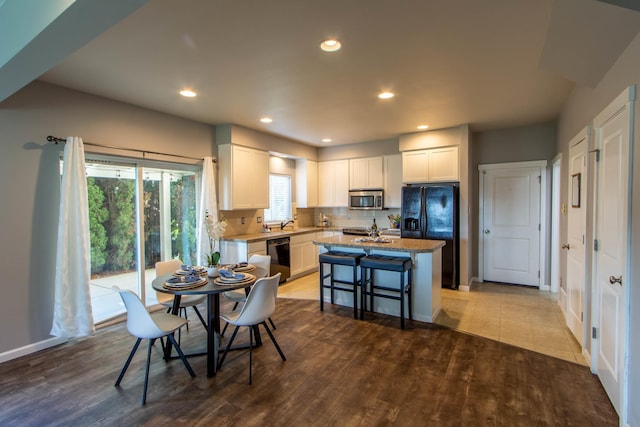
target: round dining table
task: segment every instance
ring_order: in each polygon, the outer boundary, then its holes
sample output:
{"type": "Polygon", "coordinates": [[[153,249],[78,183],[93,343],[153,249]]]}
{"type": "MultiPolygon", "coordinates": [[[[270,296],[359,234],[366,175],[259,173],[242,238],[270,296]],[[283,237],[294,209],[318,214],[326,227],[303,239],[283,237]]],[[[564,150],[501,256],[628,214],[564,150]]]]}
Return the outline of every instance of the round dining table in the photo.
{"type": "MultiPolygon", "coordinates": [[[[180,300],[182,295],[207,295],[207,377],[212,377],[216,375],[219,349],[220,319],[220,294],[225,292],[244,288],[248,292],[249,288],[260,278],[268,275],[267,271],[260,267],[256,267],[254,270],[246,272],[256,277],[254,280],[246,281],[240,283],[220,284],[216,283],[214,278],[208,277],[208,282],[201,286],[188,289],[170,289],[163,286],[169,279],[175,276],[172,274],[161,275],[152,281],[152,288],[156,291],[175,295],[171,312],[175,315],[179,314],[180,300]]],[[[171,354],[172,348],[169,342],[165,347],[165,360],[171,358],[171,354]]]]}

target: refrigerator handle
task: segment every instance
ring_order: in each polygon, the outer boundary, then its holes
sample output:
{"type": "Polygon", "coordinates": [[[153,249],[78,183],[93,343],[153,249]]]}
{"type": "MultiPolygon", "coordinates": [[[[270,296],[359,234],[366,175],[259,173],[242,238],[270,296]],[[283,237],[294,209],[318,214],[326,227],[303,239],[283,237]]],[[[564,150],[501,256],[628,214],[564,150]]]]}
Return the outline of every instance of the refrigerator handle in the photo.
{"type": "Polygon", "coordinates": [[[427,196],[426,192],[427,188],[421,187],[420,218],[420,237],[424,239],[427,234],[427,213],[426,200],[427,196]]]}

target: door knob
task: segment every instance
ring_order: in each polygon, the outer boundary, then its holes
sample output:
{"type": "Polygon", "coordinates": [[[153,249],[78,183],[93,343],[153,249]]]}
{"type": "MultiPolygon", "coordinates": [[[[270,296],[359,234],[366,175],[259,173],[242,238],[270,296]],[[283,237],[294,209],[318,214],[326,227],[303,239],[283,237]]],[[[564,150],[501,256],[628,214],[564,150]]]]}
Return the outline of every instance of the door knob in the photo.
{"type": "Polygon", "coordinates": [[[490,230],[489,229],[485,229],[484,232],[486,234],[490,234],[490,230]]]}
{"type": "Polygon", "coordinates": [[[570,244],[564,244],[560,247],[563,249],[571,250],[570,249],[570,244]]]}
{"type": "Polygon", "coordinates": [[[622,276],[617,277],[613,276],[610,276],[609,279],[610,284],[614,284],[616,283],[622,286],[622,276]]]}

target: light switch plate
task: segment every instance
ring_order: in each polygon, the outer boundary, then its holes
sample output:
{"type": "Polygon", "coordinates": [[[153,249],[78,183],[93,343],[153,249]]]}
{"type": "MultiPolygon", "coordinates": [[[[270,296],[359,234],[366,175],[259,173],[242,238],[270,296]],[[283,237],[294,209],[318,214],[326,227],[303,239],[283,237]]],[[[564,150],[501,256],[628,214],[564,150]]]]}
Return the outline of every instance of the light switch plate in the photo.
{"type": "Polygon", "coordinates": [[[262,218],[263,217],[259,216],[257,218],[257,223],[262,223],[262,218]]]}

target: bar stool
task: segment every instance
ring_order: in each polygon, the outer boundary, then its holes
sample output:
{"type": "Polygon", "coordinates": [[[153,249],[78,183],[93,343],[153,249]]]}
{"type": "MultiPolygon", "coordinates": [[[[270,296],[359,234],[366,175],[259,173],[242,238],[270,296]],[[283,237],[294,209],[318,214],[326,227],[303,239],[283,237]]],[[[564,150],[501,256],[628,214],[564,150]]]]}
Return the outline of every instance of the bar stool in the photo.
{"type": "Polygon", "coordinates": [[[361,307],[360,318],[364,319],[364,311],[367,307],[366,296],[369,296],[371,309],[373,310],[374,297],[391,299],[400,301],[400,307],[401,329],[405,329],[405,294],[407,295],[408,303],[409,319],[412,320],[412,299],[411,295],[412,275],[412,261],[410,257],[381,255],[375,254],[366,256],[360,260],[361,272],[361,307]],[[374,282],[374,270],[380,270],[398,272],[400,273],[400,283],[399,287],[394,287],[387,285],[379,285],[374,282]],[[405,284],[405,271],[407,274],[407,279],[405,284]]]}
{"type": "Polygon", "coordinates": [[[358,268],[361,259],[365,254],[352,253],[336,251],[329,251],[319,255],[320,298],[320,310],[323,311],[324,305],[324,289],[327,288],[331,290],[330,294],[331,304],[335,304],[334,291],[339,290],[353,293],[353,298],[354,318],[357,319],[358,305],[358,289],[360,282],[358,279],[358,268]],[[350,281],[335,278],[334,269],[336,265],[352,266],[352,280],[350,281]],[[324,274],[324,264],[330,264],[330,270],[328,274],[324,274]],[[330,278],[329,284],[325,284],[325,278],[330,278]],[[349,287],[339,285],[351,285],[349,287]]]}

